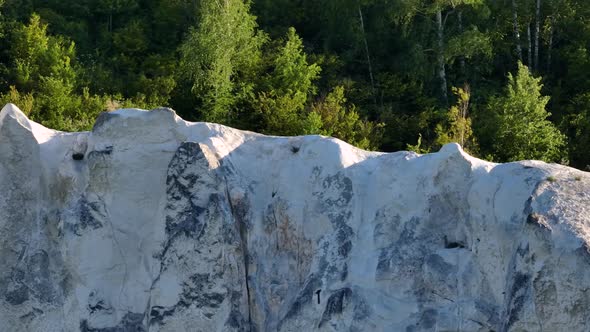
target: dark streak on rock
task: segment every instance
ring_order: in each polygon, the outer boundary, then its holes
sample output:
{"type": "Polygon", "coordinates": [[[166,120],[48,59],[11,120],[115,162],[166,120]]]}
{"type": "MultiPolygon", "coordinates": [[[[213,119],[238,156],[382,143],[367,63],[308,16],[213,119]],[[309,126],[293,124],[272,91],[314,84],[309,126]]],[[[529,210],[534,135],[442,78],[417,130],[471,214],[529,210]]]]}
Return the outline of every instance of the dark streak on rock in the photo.
{"type": "MultiPolygon", "coordinates": [[[[247,318],[241,313],[237,304],[238,304],[242,296],[240,292],[234,291],[231,294],[231,302],[232,308],[225,323],[225,325],[230,327],[238,331],[243,332],[249,331],[254,332],[255,330],[251,322],[251,318],[249,315],[247,318]]],[[[248,306],[250,307],[250,302],[248,302],[248,306]]]]}
{"type": "Polygon", "coordinates": [[[524,258],[530,251],[528,242],[525,246],[519,245],[516,252],[519,256],[524,258]]]}
{"type": "Polygon", "coordinates": [[[526,223],[527,222],[529,224],[538,225],[541,217],[539,214],[535,213],[530,213],[527,217],[526,223]]]}
{"type": "MultiPolygon", "coordinates": [[[[204,167],[210,166],[209,165],[199,144],[194,142],[184,142],[179,147],[169,164],[166,182],[167,205],[166,206],[165,228],[168,238],[164,245],[162,252],[158,255],[160,260],[164,257],[176,238],[181,235],[193,238],[196,240],[201,236],[205,228],[205,222],[200,220],[202,215],[207,211],[206,207],[199,206],[193,202],[193,190],[199,183],[210,179],[202,179],[201,175],[191,172],[190,168],[202,162],[204,167]]],[[[214,199],[217,197],[209,197],[214,199]]]]}
{"type": "Polygon", "coordinates": [[[202,175],[194,173],[186,169],[194,165],[200,163],[202,159],[205,159],[203,152],[198,143],[190,142],[184,142],[180,146],[170,163],[166,182],[168,203],[166,207],[168,213],[166,217],[166,232],[171,239],[180,234],[197,239],[205,227],[204,223],[199,221],[199,217],[206,211],[206,207],[200,206],[194,203],[192,190],[201,182],[207,180],[201,179],[202,175]]]}
{"type": "Polygon", "coordinates": [[[106,309],[107,309],[102,300],[93,305],[89,304],[88,307],[90,314],[94,314],[95,312],[102,311],[106,309]]]}
{"type": "Polygon", "coordinates": [[[128,312],[117,326],[104,328],[94,328],[89,326],[87,320],[82,320],[80,323],[80,332],[144,332],[147,330],[143,324],[144,313],[136,313],[128,312]]]}
{"type": "Polygon", "coordinates": [[[19,317],[20,320],[25,321],[29,321],[44,313],[42,310],[33,307],[31,312],[30,312],[19,317]]]}
{"type": "Polygon", "coordinates": [[[149,323],[150,325],[157,324],[161,324],[165,318],[166,317],[172,316],[175,311],[175,307],[170,308],[166,308],[161,306],[153,306],[150,311],[150,313],[149,318],[150,316],[149,323]]]}
{"type": "Polygon", "coordinates": [[[284,318],[285,320],[293,317],[297,315],[305,305],[312,303],[313,300],[314,290],[320,288],[321,284],[321,280],[314,273],[307,278],[303,287],[287,312],[284,318]]]}
{"type": "Polygon", "coordinates": [[[94,125],[92,131],[95,132],[101,128],[106,122],[115,118],[119,117],[119,115],[114,113],[108,112],[103,112],[101,113],[100,113],[96,120],[94,125]]]}
{"type": "Polygon", "coordinates": [[[207,307],[208,308],[219,308],[224,301],[227,294],[210,291],[213,286],[213,284],[209,274],[194,274],[187,281],[183,283],[183,290],[180,296],[179,302],[175,305],[170,307],[154,306],[150,308],[150,317],[149,321],[150,325],[162,322],[165,317],[173,315],[178,309],[187,308],[193,305],[197,308],[207,307]]]}
{"type": "Polygon", "coordinates": [[[465,244],[461,243],[463,242],[458,242],[452,241],[450,242],[446,242],[445,244],[445,248],[448,249],[461,249],[465,248],[465,244]]]}
{"type": "Polygon", "coordinates": [[[183,283],[183,291],[180,297],[179,306],[188,307],[192,304],[199,308],[202,307],[218,308],[225,298],[225,294],[207,291],[212,287],[212,283],[210,279],[210,274],[195,274],[190,277],[188,281],[183,283]]]}
{"type": "Polygon", "coordinates": [[[103,150],[96,150],[89,152],[89,158],[91,157],[93,158],[99,156],[107,156],[112,154],[113,150],[113,146],[108,146],[103,150]]]}
{"type": "Polygon", "coordinates": [[[419,322],[418,320],[418,323],[422,329],[431,329],[435,326],[437,317],[439,312],[435,309],[427,309],[422,312],[419,322]]]}
{"type": "Polygon", "coordinates": [[[475,300],[475,309],[481,313],[487,318],[487,322],[490,326],[495,327],[499,330],[500,322],[501,322],[498,307],[490,303],[483,301],[479,301],[475,300]]]}
{"type": "Polygon", "coordinates": [[[31,255],[25,258],[25,262],[22,267],[13,267],[8,278],[4,280],[0,280],[0,288],[4,288],[4,292],[3,296],[8,303],[12,305],[20,305],[30,300],[36,300],[41,303],[54,303],[60,300],[62,295],[65,290],[58,291],[51,268],[51,259],[46,250],[38,250],[31,255]]]}
{"type": "Polygon", "coordinates": [[[19,305],[29,300],[29,292],[27,286],[19,283],[18,285],[11,290],[6,292],[5,297],[6,300],[9,304],[14,305],[19,305]]]}
{"type": "Polygon", "coordinates": [[[105,300],[100,294],[95,291],[91,291],[88,297],[88,303],[87,307],[90,315],[97,313],[106,314],[112,314],[113,310],[112,306],[105,301],[105,300]]]}
{"type": "Polygon", "coordinates": [[[318,328],[321,328],[323,324],[327,322],[335,315],[342,313],[346,305],[350,300],[352,296],[352,290],[347,287],[335,291],[328,299],[327,303],[320,322],[318,328]]]}
{"type": "Polygon", "coordinates": [[[341,192],[340,197],[336,200],[332,200],[331,198],[325,199],[325,203],[330,206],[344,207],[349,204],[352,198],[353,189],[352,180],[341,173],[337,173],[336,175],[331,176],[327,176],[322,183],[323,189],[326,190],[331,189],[335,189],[341,192]]]}
{"type": "Polygon", "coordinates": [[[514,276],[513,283],[509,295],[509,302],[507,323],[506,330],[508,330],[515,322],[519,320],[521,312],[524,306],[527,297],[531,279],[530,275],[524,274],[517,271],[514,276]]]}
{"type": "Polygon", "coordinates": [[[89,202],[85,196],[82,196],[76,205],[78,219],[78,223],[72,224],[69,223],[65,224],[64,228],[78,236],[82,236],[86,229],[98,229],[103,227],[101,220],[107,218],[103,202],[89,202]]]}

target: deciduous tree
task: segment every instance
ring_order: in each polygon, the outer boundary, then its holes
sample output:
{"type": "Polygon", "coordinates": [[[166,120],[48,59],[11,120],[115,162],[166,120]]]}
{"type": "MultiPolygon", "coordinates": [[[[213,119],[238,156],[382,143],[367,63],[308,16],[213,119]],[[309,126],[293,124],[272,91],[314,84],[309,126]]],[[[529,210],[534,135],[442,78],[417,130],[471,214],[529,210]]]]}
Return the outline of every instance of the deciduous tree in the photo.
{"type": "Polygon", "coordinates": [[[563,148],[565,143],[565,137],[548,118],[551,114],[545,109],[550,97],[541,96],[541,78],[536,78],[532,75],[527,67],[519,62],[517,75],[509,74],[505,95],[492,98],[488,106],[488,111],[496,113],[496,119],[494,141],[494,153],[499,161],[511,161],[527,159],[536,159],[546,161],[561,161],[565,156],[563,148]]]}
{"type": "Polygon", "coordinates": [[[240,0],[202,0],[200,10],[200,19],[197,27],[190,30],[186,39],[180,47],[181,57],[179,72],[180,76],[191,81],[191,91],[202,100],[202,110],[205,120],[226,123],[230,122],[232,108],[240,96],[252,93],[252,81],[246,78],[252,76],[261,59],[261,48],[267,39],[266,34],[257,29],[256,19],[249,11],[250,5],[248,1],[240,0]]]}

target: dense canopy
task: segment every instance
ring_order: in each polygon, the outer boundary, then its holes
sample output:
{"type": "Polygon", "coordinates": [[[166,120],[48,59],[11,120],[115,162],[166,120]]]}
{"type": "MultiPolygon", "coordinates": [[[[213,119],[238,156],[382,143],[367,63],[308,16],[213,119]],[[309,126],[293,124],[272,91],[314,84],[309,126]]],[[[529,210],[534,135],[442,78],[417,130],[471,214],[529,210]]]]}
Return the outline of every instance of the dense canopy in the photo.
{"type": "Polygon", "coordinates": [[[590,57],[590,4],[585,0],[225,0],[0,0],[0,99],[17,104],[31,119],[53,128],[70,131],[89,129],[99,112],[122,107],[171,107],[188,120],[218,122],[243,129],[278,135],[322,134],[334,136],[366,149],[432,151],[451,141],[459,142],[472,154],[494,161],[533,159],[564,163],[582,169],[590,167],[590,57]]]}

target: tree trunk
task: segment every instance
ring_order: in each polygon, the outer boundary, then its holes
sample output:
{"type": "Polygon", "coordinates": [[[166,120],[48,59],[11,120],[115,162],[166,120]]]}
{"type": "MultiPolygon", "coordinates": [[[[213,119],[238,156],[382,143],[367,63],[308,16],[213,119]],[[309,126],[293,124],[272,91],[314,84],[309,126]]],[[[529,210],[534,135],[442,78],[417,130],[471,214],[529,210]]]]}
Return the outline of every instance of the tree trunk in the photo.
{"type": "Polygon", "coordinates": [[[362,13],[360,5],[359,4],[358,9],[359,15],[361,28],[362,32],[365,50],[368,66],[369,76],[372,90],[373,100],[376,105],[375,87],[372,66],[369,50],[366,34],[364,26],[364,22],[362,13]]]}
{"type": "Polygon", "coordinates": [[[516,0],[512,0],[513,22],[513,31],[515,40],[517,57],[519,61],[522,61],[522,51],[520,41],[520,37],[518,21],[517,7],[516,0]]]}
{"type": "Polygon", "coordinates": [[[539,63],[539,51],[540,29],[540,16],[541,0],[537,0],[536,2],[535,27],[535,34],[534,55],[534,62],[533,67],[535,71],[538,71],[539,63]]]}
{"type": "Polygon", "coordinates": [[[469,85],[465,83],[465,84],[462,91],[466,98],[464,98],[461,94],[460,101],[460,117],[461,117],[463,121],[463,125],[461,127],[461,135],[460,133],[461,139],[460,137],[462,147],[465,147],[465,133],[466,129],[467,117],[469,107],[470,97],[471,94],[469,85]]]}
{"type": "Polygon", "coordinates": [[[554,19],[555,18],[551,17],[550,22],[549,33],[549,37],[547,55],[547,74],[549,74],[551,69],[552,55],[553,40],[554,30],[554,19]]]}
{"type": "Polygon", "coordinates": [[[442,19],[442,13],[440,9],[436,11],[437,33],[437,50],[438,72],[438,77],[440,81],[440,90],[441,96],[446,106],[447,100],[447,85],[445,65],[444,58],[444,46],[443,42],[444,34],[444,30],[442,19]]]}
{"type": "Polygon", "coordinates": [[[533,47],[531,37],[531,25],[529,22],[526,27],[526,32],[529,45],[527,52],[528,61],[527,61],[529,68],[532,68],[533,64],[533,47]]]}
{"type": "MultiPolygon", "coordinates": [[[[462,76],[466,76],[466,68],[465,57],[461,55],[459,58],[460,64],[460,68],[461,74],[462,76]]],[[[458,19],[459,31],[461,35],[463,32],[463,27],[462,12],[460,9],[458,12],[458,19]]]]}

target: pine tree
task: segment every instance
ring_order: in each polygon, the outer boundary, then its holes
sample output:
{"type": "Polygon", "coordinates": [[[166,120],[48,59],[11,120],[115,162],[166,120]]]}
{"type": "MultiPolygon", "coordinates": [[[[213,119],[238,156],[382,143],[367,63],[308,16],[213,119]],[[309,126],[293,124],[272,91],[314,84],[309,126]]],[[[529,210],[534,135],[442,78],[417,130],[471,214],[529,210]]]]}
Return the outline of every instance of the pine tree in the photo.
{"type": "Polygon", "coordinates": [[[303,111],[310,97],[316,93],[316,87],[314,82],[318,77],[321,69],[316,63],[308,64],[307,56],[303,49],[302,41],[293,28],[289,28],[283,45],[276,50],[272,60],[272,73],[265,78],[269,85],[259,94],[256,109],[262,114],[264,125],[263,131],[270,134],[285,135],[296,135],[303,134],[306,130],[306,116],[303,111]]]}

